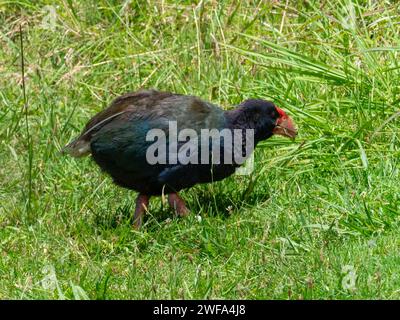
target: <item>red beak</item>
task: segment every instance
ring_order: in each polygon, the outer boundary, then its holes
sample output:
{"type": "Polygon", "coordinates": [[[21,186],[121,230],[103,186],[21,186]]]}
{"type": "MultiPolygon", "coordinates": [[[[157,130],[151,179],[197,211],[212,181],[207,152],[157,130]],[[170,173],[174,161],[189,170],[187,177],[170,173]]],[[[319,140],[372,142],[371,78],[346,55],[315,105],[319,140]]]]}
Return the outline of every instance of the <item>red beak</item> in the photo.
{"type": "Polygon", "coordinates": [[[281,109],[277,107],[276,108],[281,116],[277,119],[276,123],[276,127],[273,130],[273,134],[281,135],[293,139],[295,138],[297,134],[297,130],[293,121],[290,117],[288,117],[286,113],[281,109]]]}

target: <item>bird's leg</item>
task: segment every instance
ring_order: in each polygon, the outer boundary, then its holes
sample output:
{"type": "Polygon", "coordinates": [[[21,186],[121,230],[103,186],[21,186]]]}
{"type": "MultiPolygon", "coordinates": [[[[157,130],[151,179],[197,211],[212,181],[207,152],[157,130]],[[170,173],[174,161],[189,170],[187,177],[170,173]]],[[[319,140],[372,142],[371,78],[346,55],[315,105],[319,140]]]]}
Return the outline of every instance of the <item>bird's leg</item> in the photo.
{"type": "Polygon", "coordinates": [[[133,225],[135,229],[139,229],[142,223],[143,217],[144,214],[147,209],[149,202],[149,196],[143,194],[139,194],[136,200],[136,206],[134,216],[134,220],[133,225]]]}
{"type": "Polygon", "coordinates": [[[168,200],[169,204],[176,212],[179,216],[187,216],[189,213],[189,209],[187,208],[185,203],[183,199],[176,193],[171,193],[169,194],[168,195],[168,200]]]}

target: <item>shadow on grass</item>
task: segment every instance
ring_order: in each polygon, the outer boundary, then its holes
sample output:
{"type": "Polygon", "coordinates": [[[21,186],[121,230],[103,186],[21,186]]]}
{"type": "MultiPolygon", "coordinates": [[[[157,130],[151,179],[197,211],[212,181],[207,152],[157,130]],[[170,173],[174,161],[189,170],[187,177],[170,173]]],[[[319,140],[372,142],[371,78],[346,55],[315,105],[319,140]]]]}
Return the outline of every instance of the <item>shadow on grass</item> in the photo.
{"type": "Polygon", "coordinates": [[[231,216],[232,213],[237,212],[245,208],[250,208],[255,206],[261,202],[267,201],[270,197],[270,193],[261,193],[253,192],[245,194],[245,193],[238,190],[229,190],[219,191],[212,193],[206,190],[196,190],[197,192],[192,197],[188,203],[192,211],[200,214],[206,212],[208,216],[219,216],[225,219],[231,216]]]}

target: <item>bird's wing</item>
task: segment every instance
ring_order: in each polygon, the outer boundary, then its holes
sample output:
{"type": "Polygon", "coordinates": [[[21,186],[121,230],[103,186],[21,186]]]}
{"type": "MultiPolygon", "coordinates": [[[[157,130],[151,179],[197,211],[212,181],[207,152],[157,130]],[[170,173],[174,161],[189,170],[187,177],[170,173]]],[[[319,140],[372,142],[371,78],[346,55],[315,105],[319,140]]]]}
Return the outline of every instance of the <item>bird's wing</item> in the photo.
{"type": "Polygon", "coordinates": [[[157,90],[141,90],[136,92],[123,95],[117,98],[112,102],[110,106],[97,114],[91,119],[89,120],[79,138],[89,140],[93,133],[99,130],[103,126],[110,121],[116,117],[126,112],[131,111],[129,112],[135,111],[140,112],[143,107],[147,105],[151,102],[158,100],[157,99],[161,100],[171,95],[170,93],[155,91],[157,90]]]}
{"type": "Polygon", "coordinates": [[[154,104],[157,101],[161,101],[165,98],[172,95],[171,93],[161,92],[154,90],[141,90],[136,92],[123,95],[115,99],[110,106],[97,114],[93,118],[89,120],[81,134],[71,142],[64,147],[62,151],[76,157],[84,156],[90,153],[90,142],[93,135],[106,125],[123,115],[129,113],[140,113],[144,107],[154,104]]]}

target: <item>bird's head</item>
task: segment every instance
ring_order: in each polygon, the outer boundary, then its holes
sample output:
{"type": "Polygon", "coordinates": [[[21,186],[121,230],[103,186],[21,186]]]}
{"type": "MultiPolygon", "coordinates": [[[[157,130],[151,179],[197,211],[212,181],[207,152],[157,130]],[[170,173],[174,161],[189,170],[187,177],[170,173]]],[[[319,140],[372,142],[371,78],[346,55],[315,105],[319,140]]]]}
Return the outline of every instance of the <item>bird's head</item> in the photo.
{"type": "Polygon", "coordinates": [[[251,99],[243,102],[240,107],[241,112],[245,115],[243,120],[248,123],[251,123],[255,130],[255,135],[258,140],[263,140],[268,138],[275,134],[276,135],[281,135],[293,139],[297,136],[297,130],[293,121],[283,110],[271,102],[259,99],[251,99]]]}

